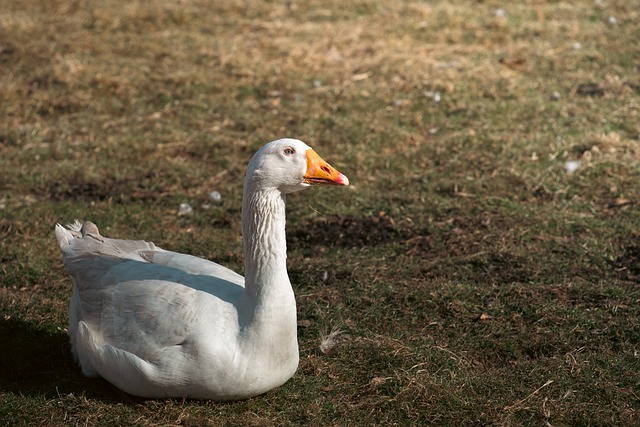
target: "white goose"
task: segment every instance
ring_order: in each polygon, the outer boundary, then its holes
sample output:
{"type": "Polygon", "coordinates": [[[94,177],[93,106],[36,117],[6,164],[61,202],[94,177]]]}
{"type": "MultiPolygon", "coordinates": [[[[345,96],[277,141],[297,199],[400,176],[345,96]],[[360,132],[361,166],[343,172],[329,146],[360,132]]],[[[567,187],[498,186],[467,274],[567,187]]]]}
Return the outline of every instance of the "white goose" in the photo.
{"type": "Polygon", "coordinates": [[[296,325],[296,304],[286,267],[285,214],[285,195],[315,185],[348,185],[348,179],[320,158],[309,146],[296,139],[280,139],[267,144],[254,155],[249,164],[244,186],[242,221],[245,258],[245,278],[221,265],[192,256],[163,250],[148,242],[102,238],[94,224],[76,222],[67,229],[57,224],[55,231],[67,271],[72,276],[74,287],[69,310],[69,334],[73,352],[85,375],[104,378],[125,392],[142,397],[186,397],[220,400],[244,399],[266,392],[285,383],[295,373],[299,361],[296,325]]]}

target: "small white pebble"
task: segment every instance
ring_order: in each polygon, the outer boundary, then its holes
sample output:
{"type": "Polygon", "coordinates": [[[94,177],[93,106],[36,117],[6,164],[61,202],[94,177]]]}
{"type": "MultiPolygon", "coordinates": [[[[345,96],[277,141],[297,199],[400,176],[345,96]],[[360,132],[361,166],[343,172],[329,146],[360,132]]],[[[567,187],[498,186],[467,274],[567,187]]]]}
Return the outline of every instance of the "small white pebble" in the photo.
{"type": "Polygon", "coordinates": [[[313,85],[314,87],[318,88],[323,86],[323,82],[320,80],[314,80],[313,85]]]}
{"type": "Polygon", "coordinates": [[[179,207],[178,214],[179,216],[183,216],[190,215],[193,213],[193,210],[191,206],[187,203],[181,203],[179,207]]]}
{"type": "Polygon", "coordinates": [[[434,102],[440,102],[442,98],[440,92],[436,91],[434,92],[430,91],[426,91],[423,93],[425,97],[433,99],[434,102]]]}
{"type": "Polygon", "coordinates": [[[503,9],[501,8],[499,8],[495,10],[495,16],[498,17],[505,17],[506,15],[506,11],[503,9]]]}
{"type": "Polygon", "coordinates": [[[220,203],[221,201],[221,194],[217,191],[213,191],[209,193],[209,199],[215,203],[220,203]]]}
{"type": "Polygon", "coordinates": [[[608,19],[608,23],[613,26],[616,25],[617,25],[618,21],[616,17],[614,16],[609,16],[608,19]]]}
{"type": "Polygon", "coordinates": [[[564,166],[566,172],[570,174],[575,172],[582,165],[582,161],[573,160],[571,161],[567,161],[564,166]]]}
{"type": "Polygon", "coordinates": [[[582,46],[580,42],[575,42],[573,45],[573,49],[578,50],[582,48],[582,46]]]}
{"type": "Polygon", "coordinates": [[[554,100],[558,100],[561,98],[561,94],[557,91],[554,91],[552,94],[552,99],[554,100]]]}

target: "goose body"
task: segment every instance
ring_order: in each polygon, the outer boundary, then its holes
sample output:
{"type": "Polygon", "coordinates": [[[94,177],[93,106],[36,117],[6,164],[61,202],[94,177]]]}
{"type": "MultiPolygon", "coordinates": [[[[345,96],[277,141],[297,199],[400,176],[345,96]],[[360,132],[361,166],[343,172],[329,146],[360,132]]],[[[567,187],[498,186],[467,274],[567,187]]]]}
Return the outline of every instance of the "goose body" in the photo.
{"type": "Polygon", "coordinates": [[[73,353],[86,376],[104,378],[125,392],[142,397],[185,397],[219,400],[243,399],[258,395],[281,385],[294,375],[298,365],[298,353],[295,299],[286,268],[285,215],[285,195],[315,185],[348,185],[348,179],[325,162],[310,148],[300,140],[282,139],[267,144],[254,155],[250,162],[244,184],[242,219],[245,260],[245,278],[220,264],[189,255],[164,250],[144,241],[110,239],[101,236],[95,224],[77,222],[67,228],[57,225],[55,231],[66,268],[75,283],[69,309],[69,334],[73,353]]]}

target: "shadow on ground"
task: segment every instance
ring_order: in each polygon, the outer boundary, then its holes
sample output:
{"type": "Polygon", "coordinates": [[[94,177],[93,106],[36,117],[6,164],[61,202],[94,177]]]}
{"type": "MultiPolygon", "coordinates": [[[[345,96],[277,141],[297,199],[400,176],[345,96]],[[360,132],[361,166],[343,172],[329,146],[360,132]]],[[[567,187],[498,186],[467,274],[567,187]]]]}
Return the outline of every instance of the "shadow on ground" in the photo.
{"type": "Polygon", "coordinates": [[[75,364],[70,349],[68,337],[64,332],[51,332],[40,328],[31,323],[5,315],[0,321],[0,335],[3,341],[0,347],[0,390],[29,397],[44,397],[48,399],[70,394],[83,394],[89,398],[104,400],[128,400],[103,379],[92,379],[84,377],[79,367],[75,364]]]}

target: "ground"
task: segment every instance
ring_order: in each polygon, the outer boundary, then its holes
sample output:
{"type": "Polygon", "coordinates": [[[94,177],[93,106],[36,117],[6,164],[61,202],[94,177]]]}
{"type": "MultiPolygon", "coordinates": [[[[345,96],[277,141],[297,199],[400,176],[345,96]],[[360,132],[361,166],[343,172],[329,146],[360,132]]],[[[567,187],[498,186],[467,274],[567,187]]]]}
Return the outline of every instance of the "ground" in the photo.
{"type": "Polygon", "coordinates": [[[94,1],[0,1],[0,336],[0,420],[7,425],[214,425],[501,425],[640,425],[640,220],[639,206],[640,152],[640,1],[502,1],[306,1],[94,1]],[[71,357],[66,330],[66,311],[72,289],[53,237],[53,225],[80,218],[95,221],[106,236],[149,240],[164,248],[209,258],[241,272],[243,264],[240,219],[242,180],[248,159],[264,143],[283,136],[300,138],[351,179],[350,188],[317,188],[288,198],[288,264],[297,299],[301,364],[297,374],[281,388],[244,402],[219,403],[183,400],[142,400],[122,394],[103,380],[85,378],[71,357]],[[192,206],[192,214],[179,215],[183,202],[192,206]],[[209,199],[212,190],[221,193],[220,204],[209,199]]]}

